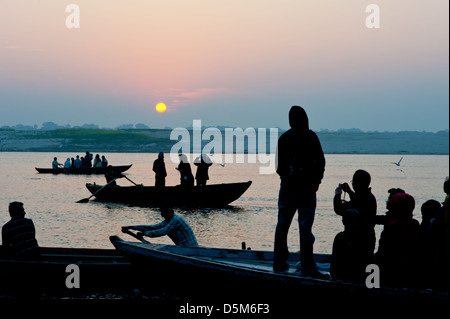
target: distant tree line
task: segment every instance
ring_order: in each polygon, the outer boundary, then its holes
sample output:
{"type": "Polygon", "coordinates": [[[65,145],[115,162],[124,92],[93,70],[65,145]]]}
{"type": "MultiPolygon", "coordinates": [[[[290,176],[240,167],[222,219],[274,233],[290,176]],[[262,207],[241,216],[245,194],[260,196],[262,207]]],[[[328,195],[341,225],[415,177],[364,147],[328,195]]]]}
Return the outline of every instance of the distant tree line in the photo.
{"type": "MultiPolygon", "coordinates": [[[[49,131],[61,129],[71,129],[69,128],[78,129],[104,129],[95,124],[84,124],[80,126],[72,126],[69,124],[63,125],[59,125],[53,122],[44,122],[40,128],[36,124],[32,126],[30,125],[24,125],[20,124],[13,126],[4,126],[0,127],[1,130],[31,131],[40,130],[45,131],[49,131]]],[[[141,123],[137,124],[123,124],[113,129],[120,130],[130,130],[134,129],[141,130],[150,129],[150,127],[144,124],[141,123]]],[[[104,128],[107,129],[109,128],[104,128]]]]}

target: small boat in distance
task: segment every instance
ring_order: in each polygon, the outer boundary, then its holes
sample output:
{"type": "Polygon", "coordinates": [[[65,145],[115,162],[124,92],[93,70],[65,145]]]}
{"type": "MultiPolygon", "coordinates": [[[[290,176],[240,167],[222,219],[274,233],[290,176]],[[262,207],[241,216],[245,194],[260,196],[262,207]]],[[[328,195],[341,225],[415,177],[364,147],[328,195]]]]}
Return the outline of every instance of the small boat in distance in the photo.
{"type": "Polygon", "coordinates": [[[175,207],[223,207],[240,198],[245,191],[249,188],[252,182],[248,182],[216,184],[196,186],[180,186],[182,185],[161,187],[149,186],[110,186],[91,184],[86,184],[87,189],[94,195],[98,201],[122,203],[138,205],[144,205],[155,206],[165,203],[175,207]]]}
{"type": "MultiPolygon", "coordinates": [[[[61,167],[56,169],[50,168],[35,168],[39,173],[44,174],[57,174],[78,175],[105,174],[107,167],[100,167],[68,168],[63,168],[61,167]]],[[[131,163],[130,165],[112,166],[114,171],[115,172],[120,173],[124,172],[130,168],[132,165],[131,163]]]]}

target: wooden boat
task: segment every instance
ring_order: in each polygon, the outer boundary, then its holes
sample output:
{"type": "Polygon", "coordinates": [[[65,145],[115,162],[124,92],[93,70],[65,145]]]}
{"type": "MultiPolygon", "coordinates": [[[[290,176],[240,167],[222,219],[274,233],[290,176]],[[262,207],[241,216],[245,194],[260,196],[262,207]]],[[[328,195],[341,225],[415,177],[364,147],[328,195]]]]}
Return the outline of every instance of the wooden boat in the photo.
{"type": "MultiPolygon", "coordinates": [[[[55,174],[82,175],[101,174],[105,174],[107,167],[92,167],[88,168],[59,168],[55,169],[51,168],[35,168],[39,173],[46,174],[55,174]]],[[[129,169],[132,165],[132,164],[129,165],[113,166],[113,170],[116,172],[121,173],[129,169]]]]}
{"type": "Polygon", "coordinates": [[[133,266],[114,249],[63,248],[53,248],[41,247],[41,259],[37,260],[22,260],[12,259],[5,256],[0,245],[0,294],[7,293],[22,288],[49,291],[67,291],[66,280],[72,271],[66,271],[68,265],[77,265],[79,269],[80,279],[80,288],[87,289],[117,288],[130,286],[131,283],[136,283],[134,276],[133,266]]]}
{"type": "MultiPolygon", "coordinates": [[[[119,252],[133,263],[140,266],[144,269],[152,269],[152,273],[158,273],[166,286],[169,282],[163,278],[170,278],[178,292],[185,286],[189,295],[200,292],[201,299],[210,296],[219,296],[225,300],[229,300],[233,297],[242,296],[241,300],[255,300],[259,303],[269,299],[273,303],[279,300],[284,304],[289,297],[307,306],[308,301],[322,303],[329,306],[331,302],[342,302],[346,305],[360,302],[374,305],[391,303],[397,306],[403,303],[407,304],[415,302],[430,305],[446,305],[449,297],[448,291],[418,290],[383,287],[370,289],[363,284],[351,283],[336,280],[320,279],[303,276],[297,271],[295,266],[298,259],[298,254],[291,254],[289,260],[290,270],[285,272],[274,272],[272,269],[273,253],[268,251],[261,251],[199,247],[193,248],[161,244],[125,241],[117,236],[111,236],[110,240],[119,252]]],[[[314,255],[319,269],[326,272],[330,267],[331,255],[314,255]]],[[[151,284],[155,284],[154,277],[151,284]]]]}
{"type": "Polygon", "coordinates": [[[250,186],[252,182],[248,182],[221,184],[188,187],[182,186],[168,186],[164,187],[144,186],[110,186],[102,188],[105,185],[85,184],[88,189],[97,199],[101,201],[125,203],[140,205],[157,205],[161,203],[168,203],[172,206],[177,207],[223,207],[238,199],[250,186]]]}

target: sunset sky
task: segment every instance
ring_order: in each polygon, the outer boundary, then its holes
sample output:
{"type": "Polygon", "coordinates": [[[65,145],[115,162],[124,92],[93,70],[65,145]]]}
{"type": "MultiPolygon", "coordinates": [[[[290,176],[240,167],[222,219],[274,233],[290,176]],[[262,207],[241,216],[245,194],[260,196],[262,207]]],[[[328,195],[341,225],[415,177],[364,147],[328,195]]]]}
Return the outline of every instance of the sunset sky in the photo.
{"type": "Polygon", "coordinates": [[[291,105],[303,105],[309,115],[311,127],[316,130],[324,129],[357,128],[367,131],[397,131],[401,130],[436,131],[449,129],[449,0],[443,0],[276,0],[44,0],[0,0],[0,126],[21,124],[32,125],[50,121],[63,125],[97,124],[103,127],[113,127],[127,123],[142,123],[154,128],[191,126],[193,120],[202,120],[203,125],[219,125],[247,127],[288,127],[287,113],[291,105]],[[372,3],[380,7],[380,29],[366,28],[366,6],[372,3]],[[80,7],[80,28],[69,29],[66,25],[66,7],[71,3],[80,7]],[[154,108],[159,101],[167,104],[167,111],[159,114],[154,108]]]}

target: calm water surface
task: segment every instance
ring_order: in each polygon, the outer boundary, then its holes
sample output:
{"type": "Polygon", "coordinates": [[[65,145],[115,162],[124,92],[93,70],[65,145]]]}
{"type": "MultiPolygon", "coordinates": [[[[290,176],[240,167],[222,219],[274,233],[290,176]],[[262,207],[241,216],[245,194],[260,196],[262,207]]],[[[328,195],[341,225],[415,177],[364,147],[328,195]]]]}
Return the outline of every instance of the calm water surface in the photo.
{"type": "MultiPolygon", "coordinates": [[[[91,196],[84,183],[104,184],[106,179],[102,175],[84,176],[38,174],[34,167],[50,167],[55,153],[9,153],[0,153],[0,225],[9,220],[8,205],[10,201],[23,201],[28,217],[33,219],[37,230],[37,238],[41,246],[113,248],[108,239],[110,235],[120,234],[120,226],[138,224],[152,224],[162,221],[157,209],[91,201],[83,204],[75,201],[91,196]]],[[[415,217],[420,221],[420,207],[428,198],[443,201],[444,195],[442,187],[445,177],[449,175],[448,156],[404,156],[400,169],[392,163],[400,159],[401,155],[326,155],[327,163],[325,176],[318,193],[318,206],[313,231],[316,237],[315,251],[319,253],[330,253],[334,236],[343,229],[340,217],[334,214],[332,204],[335,189],[338,183],[350,182],[355,169],[366,169],[372,176],[372,190],[378,201],[378,214],[384,213],[387,190],[392,187],[401,187],[416,198],[415,217]]],[[[277,203],[279,180],[277,175],[259,175],[259,164],[226,164],[224,168],[216,164],[210,168],[210,183],[238,182],[252,180],[253,184],[247,192],[229,208],[219,209],[176,210],[194,229],[200,245],[214,247],[240,248],[242,240],[254,249],[272,250],[277,216],[277,203]]],[[[158,154],[135,154],[113,153],[105,154],[110,164],[117,165],[133,164],[126,176],[138,184],[154,185],[152,165],[158,154]]],[[[177,185],[180,175],[175,169],[176,165],[165,159],[168,173],[166,185],[177,185]]],[[[298,228],[295,221],[291,228],[289,239],[291,251],[299,251],[298,228]]],[[[57,153],[57,157],[61,163],[68,157],[72,157],[77,154],[57,153]]],[[[170,243],[169,238],[157,238],[153,242],[170,243]]],[[[120,179],[118,184],[125,186],[132,184],[125,179],[120,179]]],[[[381,230],[381,226],[377,226],[377,235],[381,230]]]]}

